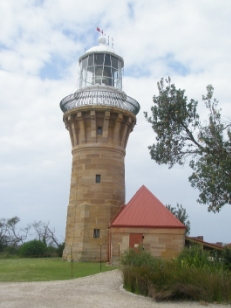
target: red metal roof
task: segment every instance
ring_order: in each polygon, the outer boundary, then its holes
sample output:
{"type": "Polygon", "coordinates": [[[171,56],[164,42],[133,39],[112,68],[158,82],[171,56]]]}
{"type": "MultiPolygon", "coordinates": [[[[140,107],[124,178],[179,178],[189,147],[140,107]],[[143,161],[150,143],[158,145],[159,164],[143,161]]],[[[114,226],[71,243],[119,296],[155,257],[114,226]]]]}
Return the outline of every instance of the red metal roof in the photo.
{"type": "Polygon", "coordinates": [[[186,228],[164,205],[143,185],[136,193],[126,206],[124,206],[111,223],[111,227],[136,227],[175,228],[186,228]]]}

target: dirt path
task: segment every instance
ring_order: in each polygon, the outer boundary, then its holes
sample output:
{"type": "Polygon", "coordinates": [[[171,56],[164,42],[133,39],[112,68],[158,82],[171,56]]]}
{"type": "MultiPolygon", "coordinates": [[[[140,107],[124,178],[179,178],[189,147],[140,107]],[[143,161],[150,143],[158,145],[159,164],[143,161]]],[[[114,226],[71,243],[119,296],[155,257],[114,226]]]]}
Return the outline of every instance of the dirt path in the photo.
{"type": "MultiPolygon", "coordinates": [[[[152,299],[134,295],[124,291],[121,287],[122,283],[121,274],[119,270],[112,271],[82,278],[65,281],[19,283],[0,283],[0,307],[9,308],[27,308],[47,307],[64,308],[68,307],[95,308],[118,307],[141,308],[145,307],[154,308],[178,308],[176,307],[187,308],[191,307],[196,308],[202,308],[203,306],[198,303],[155,303],[152,299]]],[[[223,305],[209,305],[210,308],[214,307],[219,308],[228,307],[223,305]]]]}

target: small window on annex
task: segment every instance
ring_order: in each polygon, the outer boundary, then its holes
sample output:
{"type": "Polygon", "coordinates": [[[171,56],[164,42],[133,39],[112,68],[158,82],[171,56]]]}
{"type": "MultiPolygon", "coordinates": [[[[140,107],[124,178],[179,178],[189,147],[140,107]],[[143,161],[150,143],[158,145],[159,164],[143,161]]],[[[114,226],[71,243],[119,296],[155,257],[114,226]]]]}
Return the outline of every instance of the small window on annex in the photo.
{"type": "Polygon", "coordinates": [[[100,229],[94,229],[93,232],[93,238],[100,238],[100,229]]]}
{"type": "Polygon", "coordinates": [[[95,181],[96,183],[100,183],[101,181],[101,175],[97,174],[96,173],[96,177],[95,181]]]}
{"type": "Polygon", "coordinates": [[[102,135],[102,127],[97,127],[97,133],[98,135],[102,135]]]}

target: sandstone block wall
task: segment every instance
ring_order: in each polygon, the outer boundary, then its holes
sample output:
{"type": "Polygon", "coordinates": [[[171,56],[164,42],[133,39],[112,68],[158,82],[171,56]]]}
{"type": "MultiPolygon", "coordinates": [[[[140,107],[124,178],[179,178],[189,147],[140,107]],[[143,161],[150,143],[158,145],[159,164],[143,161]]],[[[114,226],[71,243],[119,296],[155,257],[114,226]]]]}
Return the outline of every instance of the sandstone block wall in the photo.
{"type": "Polygon", "coordinates": [[[73,154],[70,194],[67,216],[66,228],[65,245],[63,256],[64,261],[69,259],[87,261],[108,261],[109,255],[109,224],[118,212],[125,201],[125,178],[124,159],[126,146],[129,135],[132,130],[136,120],[134,115],[124,109],[102,106],[84,106],[69,111],[64,114],[64,120],[66,127],[69,131],[72,145],[72,156],[73,154]],[[97,176],[100,176],[100,181],[95,180],[97,176]],[[99,232],[99,237],[94,236],[99,232]]]}
{"type": "Polygon", "coordinates": [[[142,233],[143,237],[142,246],[144,250],[150,252],[153,256],[157,257],[161,257],[166,259],[170,259],[178,255],[180,251],[184,248],[185,238],[184,229],[172,228],[110,228],[110,239],[111,243],[110,256],[110,262],[113,264],[117,264],[120,257],[125,250],[129,249],[129,238],[131,233],[142,233]]]}

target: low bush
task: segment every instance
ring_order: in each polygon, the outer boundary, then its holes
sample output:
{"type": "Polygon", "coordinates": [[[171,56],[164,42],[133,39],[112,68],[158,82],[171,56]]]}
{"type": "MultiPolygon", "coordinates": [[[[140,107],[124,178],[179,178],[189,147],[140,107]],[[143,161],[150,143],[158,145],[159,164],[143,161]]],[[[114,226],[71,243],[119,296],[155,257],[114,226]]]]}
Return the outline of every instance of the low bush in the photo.
{"type": "Polygon", "coordinates": [[[0,252],[0,259],[3,258],[14,258],[18,257],[18,247],[8,246],[9,247],[5,247],[3,251],[0,252]]]}
{"type": "Polygon", "coordinates": [[[27,242],[21,245],[19,249],[19,255],[22,257],[40,257],[45,255],[47,248],[46,244],[41,241],[37,240],[34,240],[27,242]]]}
{"type": "Polygon", "coordinates": [[[63,244],[59,244],[58,247],[50,246],[47,247],[46,251],[44,256],[49,257],[62,257],[63,252],[64,248],[64,242],[63,244]]]}
{"type": "Polygon", "coordinates": [[[146,295],[149,295],[150,288],[152,284],[151,280],[153,272],[162,272],[165,262],[161,259],[155,258],[148,252],[146,252],[141,249],[137,251],[131,249],[126,251],[125,251],[121,257],[120,262],[121,262],[125,289],[134,293],[146,295]]]}
{"type": "Polygon", "coordinates": [[[63,243],[58,245],[57,251],[58,257],[62,257],[65,244],[65,242],[63,242],[63,243]]]}
{"type": "Polygon", "coordinates": [[[221,263],[211,261],[208,257],[207,253],[194,247],[189,249],[185,249],[175,260],[165,260],[153,257],[148,253],[140,251],[138,253],[133,250],[126,251],[121,258],[122,269],[125,289],[135,293],[151,296],[157,300],[192,300],[210,302],[222,302],[231,303],[231,280],[230,273],[224,269],[221,263]]]}
{"type": "Polygon", "coordinates": [[[142,248],[139,248],[138,251],[133,250],[135,249],[130,249],[124,252],[120,259],[121,264],[125,266],[132,266],[136,267],[145,266],[151,267],[154,266],[154,267],[159,266],[156,264],[162,264],[163,260],[155,258],[148,252],[142,250],[142,248]]]}
{"type": "Polygon", "coordinates": [[[64,243],[59,245],[57,246],[59,247],[50,246],[46,246],[44,242],[38,240],[35,240],[24,243],[20,247],[8,246],[3,249],[3,251],[0,251],[0,258],[5,258],[26,257],[51,257],[53,258],[58,257],[62,257],[62,255],[64,247],[64,243]]]}
{"type": "Polygon", "coordinates": [[[231,270],[231,247],[227,246],[225,248],[224,246],[221,256],[222,263],[223,263],[225,268],[229,270],[231,270]]]}
{"type": "Polygon", "coordinates": [[[179,266],[183,267],[198,268],[198,269],[201,268],[210,267],[214,265],[210,260],[208,252],[203,250],[202,249],[199,245],[196,245],[192,246],[188,247],[190,248],[186,248],[178,255],[177,260],[179,266]]]}
{"type": "Polygon", "coordinates": [[[58,250],[57,248],[52,246],[48,246],[46,249],[46,250],[44,254],[45,257],[50,257],[54,258],[55,257],[59,257],[58,250]]]}

